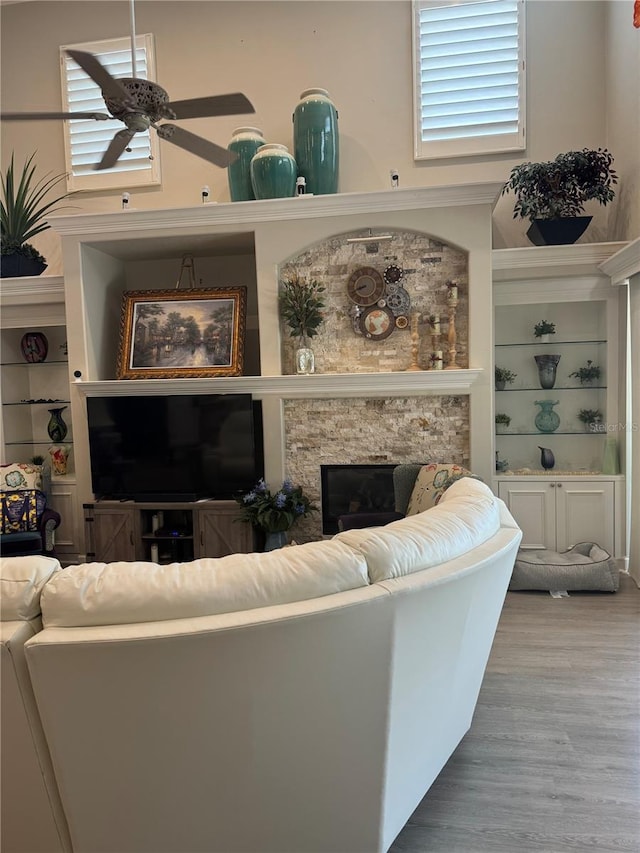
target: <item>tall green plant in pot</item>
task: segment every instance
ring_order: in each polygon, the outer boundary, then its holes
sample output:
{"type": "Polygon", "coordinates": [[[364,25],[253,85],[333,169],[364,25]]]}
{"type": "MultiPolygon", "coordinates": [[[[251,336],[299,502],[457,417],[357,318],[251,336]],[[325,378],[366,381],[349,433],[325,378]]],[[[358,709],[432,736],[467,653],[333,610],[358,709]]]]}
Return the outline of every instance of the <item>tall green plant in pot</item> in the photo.
{"type": "Polygon", "coordinates": [[[558,155],[554,160],[540,163],[527,162],[514,167],[502,191],[503,195],[511,191],[515,193],[514,218],[520,217],[532,221],[526,234],[534,245],[553,245],[574,243],[584,232],[593,217],[583,216],[585,203],[594,199],[605,207],[616,196],[613,187],[617,182],[617,174],[612,167],[613,157],[607,149],[572,151],[558,155]]]}
{"type": "Polygon", "coordinates": [[[279,298],[280,312],[282,317],[289,329],[289,334],[300,339],[300,343],[296,351],[296,373],[303,374],[310,374],[315,372],[315,356],[309,345],[309,339],[317,335],[319,327],[325,318],[321,310],[325,307],[323,296],[325,289],[320,283],[315,280],[307,282],[296,273],[282,281],[279,298]]]}
{"type": "Polygon", "coordinates": [[[47,197],[51,190],[66,178],[65,174],[50,177],[46,175],[36,180],[35,176],[36,166],[32,164],[36,153],[32,153],[25,162],[20,173],[16,171],[13,153],[5,174],[1,174],[2,198],[0,202],[1,260],[0,275],[4,277],[13,276],[40,275],[47,266],[46,260],[28,241],[38,234],[51,228],[45,217],[59,208],[59,203],[70,195],[66,192],[53,198],[47,197]]]}

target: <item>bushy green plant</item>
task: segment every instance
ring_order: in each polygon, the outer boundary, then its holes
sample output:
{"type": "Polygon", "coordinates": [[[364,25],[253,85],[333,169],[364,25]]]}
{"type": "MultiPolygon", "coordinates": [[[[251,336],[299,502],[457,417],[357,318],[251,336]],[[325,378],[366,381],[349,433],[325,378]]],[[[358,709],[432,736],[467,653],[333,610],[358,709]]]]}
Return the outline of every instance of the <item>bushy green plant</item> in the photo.
{"type": "Polygon", "coordinates": [[[293,485],[290,480],[285,480],[280,488],[275,494],[270,491],[262,478],[251,491],[235,499],[243,509],[241,520],[251,523],[255,527],[269,533],[288,531],[299,519],[307,516],[318,509],[303,492],[302,487],[293,485]]]}
{"type": "Polygon", "coordinates": [[[617,183],[617,173],[612,169],[613,157],[607,149],[590,150],[586,148],[580,151],[572,151],[558,155],[554,160],[540,163],[527,162],[514,167],[501,193],[515,192],[514,217],[543,220],[577,216],[583,214],[585,202],[596,199],[602,206],[608,204],[616,196],[612,186],[617,183]]]}
{"type": "Polygon", "coordinates": [[[600,378],[601,374],[601,370],[599,366],[593,364],[592,360],[587,360],[587,364],[568,374],[570,378],[576,378],[581,384],[588,383],[600,378]]]}
{"type": "Polygon", "coordinates": [[[543,320],[535,324],[534,329],[534,333],[535,337],[541,337],[548,334],[555,334],[556,328],[554,323],[547,321],[543,320]]]}
{"type": "Polygon", "coordinates": [[[45,260],[36,249],[26,241],[51,227],[45,217],[59,208],[59,203],[70,195],[66,192],[52,199],[46,200],[47,194],[58,184],[66,178],[65,174],[50,177],[46,175],[35,181],[34,152],[26,161],[19,176],[16,171],[13,153],[5,175],[1,175],[2,197],[0,207],[1,253],[5,255],[12,254],[19,254],[41,261],[45,260]]]}
{"type": "Polygon", "coordinates": [[[501,382],[512,383],[517,376],[517,374],[508,369],[496,366],[495,369],[495,382],[501,382]]]}
{"type": "Polygon", "coordinates": [[[511,422],[511,417],[504,413],[497,413],[495,416],[495,421],[496,425],[503,425],[508,427],[511,422]]]}
{"type": "Polygon", "coordinates": [[[282,281],[279,299],[280,311],[292,337],[312,337],[318,334],[318,329],[324,318],[322,311],[325,305],[322,295],[326,289],[315,280],[306,282],[297,275],[282,281]]]}
{"type": "Polygon", "coordinates": [[[596,423],[602,420],[602,412],[598,409],[594,410],[586,409],[581,409],[578,413],[578,419],[582,422],[586,424],[592,423],[596,423]]]}

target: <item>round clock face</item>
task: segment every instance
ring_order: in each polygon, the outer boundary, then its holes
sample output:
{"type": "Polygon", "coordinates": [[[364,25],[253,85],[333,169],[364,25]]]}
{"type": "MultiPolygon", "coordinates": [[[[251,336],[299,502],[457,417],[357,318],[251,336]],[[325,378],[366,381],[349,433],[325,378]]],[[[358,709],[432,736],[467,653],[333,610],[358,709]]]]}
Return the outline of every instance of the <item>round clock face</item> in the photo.
{"type": "Polygon", "coordinates": [[[395,325],[395,317],[387,307],[373,306],[363,313],[360,319],[360,328],[363,335],[369,339],[382,340],[390,335],[394,329],[395,325]]]}
{"type": "Polygon", "coordinates": [[[382,276],[376,269],[367,267],[358,269],[353,273],[348,282],[347,287],[348,294],[351,300],[357,305],[367,307],[375,304],[383,296],[385,288],[384,282],[382,276]]]}
{"type": "Polygon", "coordinates": [[[388,296],[387,301],[388,306],[396,316],[408,313],[411,305],[410,296],[407,290],[402,287],[398,287],[396,291],[388,296]]]}
{"type": "Polygon", "coordinates": [[[391,264],[385,269],[384,274],[384,280],[389,284],[396,284],[402,279],[403,275],[403,270],[399,266],[395,264],[391,264]]]}

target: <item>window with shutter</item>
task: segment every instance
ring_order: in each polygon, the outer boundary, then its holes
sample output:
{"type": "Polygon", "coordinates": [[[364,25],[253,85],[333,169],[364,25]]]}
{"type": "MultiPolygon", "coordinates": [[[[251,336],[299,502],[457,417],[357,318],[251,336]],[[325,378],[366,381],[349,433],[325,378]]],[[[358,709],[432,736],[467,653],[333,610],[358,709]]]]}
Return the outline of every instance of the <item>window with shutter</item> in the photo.
{"type": "Polygon", "coordinates": [[[414,0],[415,159],[429,159],[523,150],[525,146],[525,113],[524,0],[414,0]]]}
{"type": "MultiPolygon", "coordinates": [[[[124,128],[123,123],[117,120],[96,121],[90,118],[63,122],[69,191],[115,189],[156,184],[160,184],[160,166],[157,135],[148,131],[136,134],[129,145],[130,151],[125,151],[112,169],[95,170],[115,133],[124,128]]],[[[67,49],[81,50],[94,54],[114,78],[132,77],[131,38],[126,37],[60,47],[62,83],[63,111],[90,111],[108,113],[100,88],[66,53],[67,49]]],[[[136,77],[155,80],[155,69],[152,34],[136,35],[136,77]]]]}

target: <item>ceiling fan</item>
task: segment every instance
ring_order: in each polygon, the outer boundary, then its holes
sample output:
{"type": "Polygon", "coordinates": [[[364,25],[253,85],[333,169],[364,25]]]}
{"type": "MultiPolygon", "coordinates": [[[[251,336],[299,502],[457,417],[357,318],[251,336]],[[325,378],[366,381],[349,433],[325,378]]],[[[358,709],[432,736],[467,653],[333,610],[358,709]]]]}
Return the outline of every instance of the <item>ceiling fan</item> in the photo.
{"type": "Polygon", "coordinates": [[[161,138],[224,169],[237,159],[237,154],[169,122],[157,123],[162,120],[184,119],[221,116],[256,112],[251,103],[241,92],[176,101],[170,101],[168,93],[156,83],[136,76],[134,0],[130,0],[132,78],[115,78],[105,69],[96,56],[87,52],[72,50],[65,51],[100,87],[109,114],[97,112],[55,112],[31,113],[1,112],[0,119],[7,121],[20,120],[91,119],[100,120],[119,119],[126,127],[116,132],[101,160],[94,168],[100,170],[111,168],[127,148],[134,135],[153,127],[161,138]]]}

